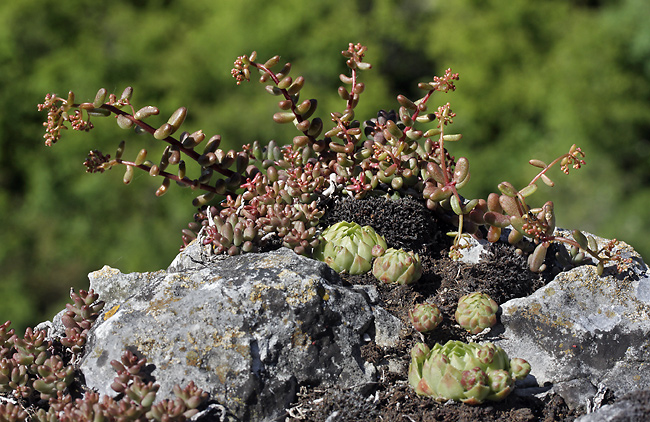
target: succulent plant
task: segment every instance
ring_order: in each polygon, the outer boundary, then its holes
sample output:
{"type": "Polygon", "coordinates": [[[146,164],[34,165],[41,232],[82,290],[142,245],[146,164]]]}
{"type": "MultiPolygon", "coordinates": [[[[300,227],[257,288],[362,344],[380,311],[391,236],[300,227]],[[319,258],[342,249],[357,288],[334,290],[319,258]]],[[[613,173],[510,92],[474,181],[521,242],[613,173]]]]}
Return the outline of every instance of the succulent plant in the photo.
{"type": "MultiPolygon", "coordinates": [[[[183,247],[196,238],[213,253],[234,255],[262,250],[269,245],[282,244],[300,254],[313,255],[341,273],[360,274],[369,271],[373,258],[385,254],[374,262],[373,272],[382,281],[410,285],[422,272],[417,254],[387,249],[386,242],[369,227],[340,221],[318,235],[327,208],[343,196],[360,199],[373,194],[395,198],[409,195],[421,201],[442,220],[455,226],[450,256],[458,258],[468,235],[485,236],[491,242],[499,241],[503,228],[512,227],[507,241],[529,254],[530,270],[543,272],[549,244],[559,241],[571,247],[571,254],[562,256],[563,264],[576,265],[587,261],[586,253],[598,261],[598,274],[602,274],[606,263],[615,262],[620,269],[626,261],[615,250],[616,241],[599,248],[594,239],[574,230],[572,238],[558,235],[555,229],[555,209],[550,200],[540,208],[530,208],[526,199],[535,192],[539,181],[553,187],[548,171],[556,165],[566,174],[584,165],[584,152],[575,145],[548,164],[535,159],[528,162],[540,171],[521,190],[504,181],[487,199],[466,199],[458,192],[471,180],[469,161],[466,157],[454,158],[447,149],[450,142],[460,141],[462,135],[447,132],[455,116],[449,102],[429,111],[431,97],[455,90],[459,75],[450,70],[418,85],[423,97],[413,100],[398,94],[398,111],[380,111],[370,119],[355,119],[355,110],[366,87],[361,81],[361,72],[372,68],[365,60],[366,46],[350,43],[342,53],[348,68],[346,74],[340,74],[339,96],[345,102],[343,110],[330,112],[328,122],[315,115],[317,100],[300,98],[305,78],[290,76],[291,63],[280,64],[279,55],[258,63],[256,52],[238,57],[231,72],[239,85],[258,72],[267,92],[279,99],[273,121],[279,124],[293,123],[299,134],[284,144],[275,142],[244,144],[240,151],[220,149],[221,135],[207,136],[201,131],[179,132],[188,112],[180,106],[164,124],[149,125],[161,111],[152,105],[136,109],[131,102],[133,88],[127,87],[119,97],[100,88],[93,101],[76,102],[73,91],[63,98],[49,93],[38,109],[47,111],[45,142],[49,147],[58,141],[66,128],[87,132],[94,127],[91,118],[114,115],[120,128],[148,134],[167,145],[157,164],[150,160],[146,149],[139,149],[132,160],[124,159],[125,141],[120,143],[113,157],[93,149],[84,163],[90,173],[101,173],[113,167],[124,166],[124,184],[131,183],[137,170],[163,180],[155,195],[162,196],[173,182],[201,193],[191,202],[198,210],[182,235],[183,247]],[[196,178],[188,177],[186,161],[197,165],[196,178]]],[[[54,421],[63,413],[70,420],[89,421],[120,416],[125,420],[185,420],[206,396],[192,384],[184,390],[175,387],[176,399],[152,405],[158,387],[138,376],[144,361],[128,354],[113,364],[118,373],[112,386],[128,399],[116,400],[90,392],[73,402],[67,391],[74,373],[70,362],[84,347],[88,330],[103,305],[92,292],[79,292],[62,319],[66,336],[52,342],[41,332],[28,331],[22,340],[6,324],[0,325],[0,392],[13,395],[25,405],[42,398],[50,410],[41,409],[33,416],[40,421],[54,421]],[[64,349],[61,357],[52,353],[64,349]]],[[[501,399],[511,391],[514,379],[529,373],[531,367],[520,358],[508,362],[504,352],[495,346],[449,342],[444,346],[415,345],[408,377],[417,392],[445,400],[452,398],[470,403],[501,399]]],[[[457,322],[474,334],[496,323],[497,304],[478,292],[461,299],[456,315],[457,322]]],[[[438,325],[441,312],[422,306],[409,313],[417,330],[438,325]]],[[[0,404],[0,418],[21,413],[0,404]]]]}
{"type": "Polygon", "coordinates": [[[323,261],[336,271],[354,275],[363,274],[371,270],[373,258],[381,255],[387,248],[386,241],[369,226],[362,227],[358,224],[342,221],[327,228],[320,236],[320,243],[314,251],[314,258],[323,261]]]}
{"type": "Polygon", "coordinates": [[[421,303],[416,305],[414,309],[409,310],[409,317],[414,328],[419,332],[423,333],[431,331],[437,327],[441,323],[443,318],[437,305],[430,303],[421,303]]]}
{"type": "Polygon", "coordinates": [[[390,248],[375,260],[372,269],[373,275],[379,280],[385,283],[395,283],[405,285],[412,284],[419,280],[422,274],[422,268],[419,256],[413,252],[400,249],[390,248]]]}
{"type": "Polygon", "coordinates": [[[163,124],[149,125],[161,111],[152,105],[136,109],[131,102],[133,89],[128,87],[118,96],[101,88],[91,102],[76,102],[72,91],[63,97],[48,93],[38,110],[47,111],[45,143],[50,146],[59,141],[65,127],[86,132],[94,127],[91,118],[114,115],[119,127],[147,134],[167,145],[157,165],[148,158],[147,150],[140,149],[133,160],[124,159],[125,141],[120,143],[113,157],[96,150],[90,152],[84,164],[88,172],[101,173],[113,167],[125,166],[124,183],[130,184],[138,170],[163,180],[155,195],[162,196],[173,182],[201,193],[192,202],[198,208],[193,221],[182,232],[183,247],[196,238],[213,252],[231,255],[255,251],[279,244],[309,256],[317,246],[320,220],[336,197],[347,195],[359,199],[372,195],[395,197],[411,196],[423,202],[443,220],[455,225],[457,230],[447,233],[455,239],[449,253],[452,258],[460,258],[468,235],[482,236],[485,228],[489,242],[497,242],[504,227],[513,226],[507,241],[530,254],[529,265],[532,271],[543,271],[549,243],[559,242],[581,249],[598,261],[600,274],[607,262],[616,262],[618,269],[627,259],[609,249],[595,249],[579,239],[559,236],[554,232],[555,218],[553,203],[549,201],[540,208],[530,208],[525,199],[537,191],[538,181],[554,186],[547,173],[557,165],[567,175],[570,168],[579,169],[584,163],[584,152],[575,145],[548,164],[536,158],[528,162],[540,171],[528,184],[519,190],[506,181],[497,186],[501,194],[493,193],[486,199],[466,199],[459,192],[470,180],[469,160],[465,157],[454,158],[445,147],[463,137],[447,131],[456,115],[448,102],[429,112],[430,100],[436,94],[454,91],[460,76],[448,69],[442,75],[417,85],[424,95],[415,101],[398,94],[398,111],[378,111],[377,116],[364,120],[355,120],[355,110],[366,87],[361,81],[361,73],[373,67],[365,61],[366,46],[351,43],[341,52],[349,71],[340,75],[339,97],[345,102],[343,110],[329,113],[329,122],[314,116],[318,104],[316,99],[300,99],[306,78],[290,76],[291,63],[281,64],[279,55],[258,63],[256,52],[236,58],[231,74],[239,85],[257,74],[268,93],[278,98],[278,111],[271,118],[278,124],[293,123],[299,133],[286,146],[276,142],[244,144],[240,151],[220,149],[221,135],[207,137],[201,130],[185,131],[174,137],[187,116],[187,109],[179,106],[163,124]],[[189,178],[186,161],[197,164],[196,178],[189,178]],[[433,122],[434,127],[422,127],[433,122]]]}
{"type": "Polygon", "coordinates": [[[491,297],[484,293],[480,292],[475,292],[463,296],[459,299],[457,309],[455,313],[455,319],[461,326],[472,334],[476,334],[495,325],[497,321],[496,316],[499,306],[491,297]]]}
{"type": "Polygon", "coordinates": [[[10,320],[0,326],[0,392],[12,394],[16,398],[27,400],[39,398],[47,401],[67,392],[74,378],[75,370],[71,360],[77,359],[86,341],[86,334],[104,306],[104,302],[96,300],[99,296],[92,291],[80,290],[78,294],[71,290],[70,294],[73,304],[67,304],[67,310],[61,320],[66,328],[64,337],[49,340],[45,331],[27,328],[22,338],[16,335],[14,330],[10,328],[10,320]],[[53,354],[61,346],[67,347],[65,355],[53,354]]]}
{"type": "Polygon", "coordinates": [[[507,354],[499,347],[490,342],[483,345],[450,340],[444,346],[437,343],[430,350],[425,344],[416,344],[411,353],[411,363],[409,369],[409,383],[418,395],[428,396],[442,402],[454,400],[473,405],[482,403],[487,400],[494,401],[502,400],[514,389],[514,381],[525,378],[530,370],[530,365],[522,359],[509,360],[507,354]]]}
{"type": "MultiPolygon", "coordinates": [[[[104,305],[93,291],[80,290],[78,294],[71,290],[72,304],[68,304],[62,322],[66,328],[64,337],[49,339],[44,331],[28,328],[23,338],[16,336],[8,321],[0,326],[0,393],[15,396],[14,402],[0,403],[0,421],[77,422],[114,421],[185,421],[198,413],[198,408],[209,396],[191,382],[183,389],[176,385],[172,388],[176,399],[167,399],[154,403],[159,386],[151,381],[145,382],[141,373],[147,359],[137,357],[129,351],[124,352],[120,361],[113,360],[111,364],[117,373],[111,387],[122,396],[115,398],[105,396],[100,400],[100,395],[92,391],[86,391],[81,398],[73,399],[71,390],[75,374],[75,367],[72,361],[78,359],[86,341],[86,335],[104,305]]],[[[75,391],[74,395],[81,396],[81,391],[75,391]]]]}
{"type": "Polygon", "coordinates": [[[13,422],[26,421],[29,414],[19,405],[9,402],[5,404],[0,404],[0,421],[5,422],[13,422]]]}

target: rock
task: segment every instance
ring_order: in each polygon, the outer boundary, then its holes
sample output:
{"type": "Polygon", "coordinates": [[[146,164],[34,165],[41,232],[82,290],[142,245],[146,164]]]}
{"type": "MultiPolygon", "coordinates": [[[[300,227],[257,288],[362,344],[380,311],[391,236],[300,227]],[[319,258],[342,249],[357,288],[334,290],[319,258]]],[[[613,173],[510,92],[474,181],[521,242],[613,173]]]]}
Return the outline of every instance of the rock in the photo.
{"type": "Polygon", "coordinates": [[[636,405],[629,401],[622,401],[615,404],[604,406],[596,412],[581,416],[576,419],[575,422],[597,422],[620,421],[639,421],[644,420],[639,418],[638,409],[641,405],[636,405]]]}
{"type": "Polygon", "coordinates": [[[576,419],[576,422],[608,422],[639,421],[648,420],[650,416],[650,390],[636,391],[628,394],[615,403],[606,405],[599,408],[595,411],[582,416],[576,419]]]}
{"type": "MultiPolygon", "coordinates": [[[[562,396],[570,407],[586,406],[596,394],[598,385],[602,384],[617,397],[634,390],[650,388],[650,372],[646,369],[650,363],[650,279],[647,274],[647,267],[638,254],[629,246],[622,242],[618,246],[623,256],[634,259],[626,271],[618,275],[613,268],[606,270],[605,276],[599,278],[593,265],[580,266],[557,275],[554,280],[528,297],[511,300],[501,305],[503,330],[497,330],[493,341],[510,355],[524,358],[531,364],[532,370],[526,384],[552,385],[552,390],[562,396]]],[[[600,248],[609,241],[596,237],[600,248]]]]}
{"type": "Polygon", "coordinates": [[[161,384],[157,399],[172,397],[173,384],[186,385],[191,379],[242,420],[270,420],[282,416],[287,405],[294,400],[299,385],[311,385],[366,388],[376,379],[376,369],[361,358],[360,349],[367,337],[383,331],[374,327],[374,316],[366,293],[343,285],[338,275],[325,264],[297,255],[286,247],[269,253],[250,254],[208,261],[195,244],[187,249],[176,258],[167,271],[125,274],[107,267],[90,275],[91,286],[107,303],[105,310],[92,329],[81,366],[87,385],[103,394],[116,395],[109,387],[115,375],[109,363],[127,349],[147,358],[157,382],[161,384]]]}
{"type": "Polygon", "coordinates": [[[466,248],[462,249],[462,254],[459,259],[459,261],[464,263],[471,264],[476,264],[483,261],[487,255],[486,251],[489,244],[489,242],[484,239],[478,240],[472,237],[469,237],[462,240],[466,243],[466,248]]]}
{"type": "Polygon", "coordinates": [[[374,319],[374,326],[370,328],[368,334],[378,346],[386,348],[396,346],[400,339],[403,335],[406,328],[405,324],[398,318],[380,306],[378,306],[379,298],[379,293],[375,285],[355,285],[353,288],[364,293],[372,307],[374,319]]]}

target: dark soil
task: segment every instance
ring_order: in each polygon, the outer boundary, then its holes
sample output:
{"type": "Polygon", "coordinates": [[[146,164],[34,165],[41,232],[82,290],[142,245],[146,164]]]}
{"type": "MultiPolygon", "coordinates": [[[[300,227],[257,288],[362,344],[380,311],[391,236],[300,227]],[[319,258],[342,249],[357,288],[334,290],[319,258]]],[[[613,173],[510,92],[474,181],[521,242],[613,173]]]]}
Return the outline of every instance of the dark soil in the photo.
{"type": "Polygon", "coordinates": [[[499,243],[489,246],[490,258],[475,266],[450,260],[448,254],[451,239],[444,234],[452,228],[437,221],[436,216],[412,198],[393,201],[377,198],[363,200],[343,201],[335,206],[324,219],[326,225],[343,220],[371,226],[386,239],[389,246],[418,252],[423,266],[423,277],[412,286],[383,285],[370,274],[358,276],[342,276],[344,282],[351,284],[375,284],[381,296],[378,304],[399,318],[409,327],[408,311],[417,303],[430,302],[437,304],[444,316],[443,322],[432,333],[422,336],[413,329],[405,330],[397,347],[381,348],[371,341],[361,349],[362,357],[377,366],[380,379],[371,391],[346,390],[303,386],[297,401],[289,412],[288,421],[513,421],[571,421],[585,412],[581,409],[570,410],[560,396],[549,394],[541,398],[531,395],[512,394],[503,402],[489,402],[475,407],[459,403],[443,404],[429,398],[417,396],[408,384],[407,375],[411,349],[414,344],[423,340],[430,346],[450,340],[468,340],[468,334],[454,322],[453,315],[459,297],[470,292],[483,291],[500,304],[513,298],[527,296],[551,280],[551,274],[535,274],[528,270],[525,258],[517,254],[512,246],[499,243]],[[397,361],[404,370],[398,373],[388,371],[388,360],[397,361]]]}

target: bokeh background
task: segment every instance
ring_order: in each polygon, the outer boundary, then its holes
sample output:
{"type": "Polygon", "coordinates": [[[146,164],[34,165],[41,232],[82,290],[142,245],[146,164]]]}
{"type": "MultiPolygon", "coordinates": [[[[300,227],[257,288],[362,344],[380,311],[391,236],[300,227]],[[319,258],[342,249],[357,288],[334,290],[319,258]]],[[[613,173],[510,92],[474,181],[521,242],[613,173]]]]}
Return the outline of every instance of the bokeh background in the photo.
{"type": "Polygon", "coordinates": [[[96,148],[112,154],[120,139],[127,139],[127,153],[134,155],[143,145],[155,151],[156,142],[119,129],[112,119],[94,119],[96,129],[88,133],[67,133],[54,148],[43,147],[43,118],[35,107],[49,91],[64,95],[72,89],[81,101],[91,100],[100,86],[118,94],[128,85],[134,86],[134,105],[158,105],[162,114],[149,122],[162,123],[179,105],[187,106],[190,112],[183,129],[222,134],[225,147],[237,149],[254,140],[288,142],[295,134],[294,128],[272,124],[277,102],[256,82],[237,87],[229,72],[235,57],[256,50],[261,60],[279,54],[293,65],[292,76],[304,75],[308,81],[302,97],[318,98],[321,118],[344,107],[336,94],[339,72],[346,71],[340,53],[350,41],[368,45],[367,60],[375,67],[362,75],[367,86],[356,116],[372,118],[378,109],[396,108],[395,96],[399,93],[418,99],[417,82],[429,80],[449,67],[460,74],[457,92],[433,98],[432,106],[449,101],[457,115],[452,130],[464,134],[462,142],[452,145],[452,155],[469,157],[473,181],[461,192],[467,197],[486,197],[504,179],[521,188],[536,172],[527,162],[531,157],[549,161],[576,143],[587,153],[587,166],[567,177],[556,170],[552,175],[557,187],[538,191],[533,202],[555,201],[558,225],[625,240],[647,257],[650,253],[647,226],[650,215],[650,29],[650,4],[645,0],[599,1],[595,0],[497,1],[380,0],[310,1],[117,0],[109,1],[20,0],[0,2],[0,248],[0,321],[11,319],[18,330],[50,318],[67,301],[69,287],[88,288],[87,273],[108,264],[125,272],[165,269],[180,247],[180,230],[192,217],[191,193],[175,186],[161,199],[153,195],[159,182],[142,173],[128,186],[121,184],[122,171],[86,175],[82,163],[88,150],[96,148]]]}

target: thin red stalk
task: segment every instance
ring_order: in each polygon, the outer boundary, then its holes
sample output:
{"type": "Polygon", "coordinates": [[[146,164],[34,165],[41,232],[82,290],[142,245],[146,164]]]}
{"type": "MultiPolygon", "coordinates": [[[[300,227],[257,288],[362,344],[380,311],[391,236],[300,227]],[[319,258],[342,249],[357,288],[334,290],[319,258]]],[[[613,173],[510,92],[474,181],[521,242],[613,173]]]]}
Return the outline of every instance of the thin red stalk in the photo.
{"type": "MultiPolygon", "coordinates": [[[[130,113],[123,111],[116,107],[104,103],[100,108],[106,109],[117,115],[123,115],[150,134],[153,135],[156,129],[143,121],[135,119],[130,113]]],[[[195,161],[197,161],[201,155],[193,149],[185,148],[182,143],[171,136],[168,136],[162,140],[172,145],[178,147],[179,151],[180,151],[195,161]]],[[[228,177],[234,175],[233,171],[222,167],[214,163],[210,168],[228,177]]]]}
{"type": "MultiPolygon", "coordinates": [[[[286,89],[280,89],[285,99],[291,101],[291,110],[296,117],[298,124],[305,120],[296,111],[296,104],[293,99],[291,95],[288,93],[286,89]]],[[[255,62],[251,62],[251,65],[267,73],[271,78],[277,87],[280,81],[274,73],[263,65],[259,64],[255,62]]],[[[316,139],[307,134],[307,130],[302,133],[309,137],[313,143],[316,139]]]]}
{"type": "Polygon", "coordinates": [[[569,155],[570,154],[563,154],[563,155],[559,157],[554,160],[538,173],[531,181],[528,185],[531,185],[535,183],[544,174],[553,166],[569,155]]]}
{"type": "MultiPolygon", "coordinates": [[[[222,194],[219,194],[216,189],[212,186],[207,184],[201,183],[195,184],[193,180],[186,176],[186,177],[181,178],[175,174],[164,171],[160,171],[158,175],[175,181],[186,185],[190,187],[195,187],[195,189],[200,189],[204,191],[210,192],[221,195],[236,195],[236,193],[228,191],[222,194]]],[[[135,167],[145,171],[148,173],[151,169],[151,167],[145,164],[136,165],[135,162],[128,161],[120,159],[114,160],[119,164],[135,167]]]]}

